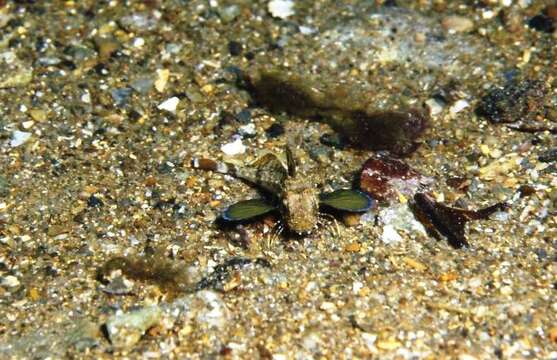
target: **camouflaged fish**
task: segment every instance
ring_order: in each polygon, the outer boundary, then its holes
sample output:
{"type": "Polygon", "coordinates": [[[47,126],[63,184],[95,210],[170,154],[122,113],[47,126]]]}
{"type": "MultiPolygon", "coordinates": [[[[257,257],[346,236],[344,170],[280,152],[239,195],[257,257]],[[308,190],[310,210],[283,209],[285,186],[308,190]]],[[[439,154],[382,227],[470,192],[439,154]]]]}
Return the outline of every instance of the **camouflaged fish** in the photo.
{"type": "Polygon", "coordinates": [[[364,212],[371,208],[374,202],[368,195],[358,190],[344,189],[328,193],[320,193],[307,174],[301,174],[297,169],[297,161],[290,146],[286,146],[286,155],[287,165],[283,163],[276,154],[267,153],[249,165],[241,167],[228,163],[196,158],[192,159],[192,167],[230,175],[243,180],[263,190],[272,196],[270,200],[264,198],[241,201],[228,207],[222,214],[222,218],[227,221],[244,221],[275,211],[279,211],[290,230],[301,235],[308,234],[317,227],[320,206],[338,210],[352,212],[364,212]]]}

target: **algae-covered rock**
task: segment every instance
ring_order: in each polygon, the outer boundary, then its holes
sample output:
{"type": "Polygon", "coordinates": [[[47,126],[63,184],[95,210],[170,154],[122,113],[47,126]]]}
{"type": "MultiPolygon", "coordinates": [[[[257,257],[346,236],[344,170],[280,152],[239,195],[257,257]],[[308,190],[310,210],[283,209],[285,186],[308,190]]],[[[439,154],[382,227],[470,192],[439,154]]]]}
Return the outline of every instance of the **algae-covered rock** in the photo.
{"type": "Polygon", "coordinates": [[[285,112],[293,115],[328,124],[336,131],[347,140],[349,144],[355,147],[372,150],[388,150],[395,154],[402,155],[413,152],[417,147],[417,140],[427,127],[427,115],[418,109],[408,109],[388,111],[374,110],[367,103],[355,96],[353,102],[345,99],[351,96],[351,88],[345,86],[329,89],[321,89],[312,85],[310,81],[301,77],[277,71],[263,71],[253,76],[246,78],[245,85],[256,103],[274,112],[285,112]]]}
{"type": "Polygon", "coordinates": [[[122,349],[129,349],[134,346],[148,329],[155,325],[160,321],[162,315],[162,311],[157,305],[153,305],[144,308],[126,313],[120,312],[110,317],[106,323],[106,329],[111,343],[116,347],[122,349]]]}

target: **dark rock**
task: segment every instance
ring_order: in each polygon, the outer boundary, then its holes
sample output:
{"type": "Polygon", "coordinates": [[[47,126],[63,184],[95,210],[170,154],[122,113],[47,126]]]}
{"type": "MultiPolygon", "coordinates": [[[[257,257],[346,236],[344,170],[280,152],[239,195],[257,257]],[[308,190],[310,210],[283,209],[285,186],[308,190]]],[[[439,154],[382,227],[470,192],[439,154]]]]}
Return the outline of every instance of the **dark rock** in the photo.
{"type": "Polygon", "coordinates": [[[360,188],[377,200],[388,201],[397,199],[399,194],[412,198],[417,191],[421,190],[431,183],[432,179],[426,177],[411,168],[406,163],[401,160],[386,156],[376,155],[367,160],[364,164],[360,177],[360,188]]]}
{"type": "Polygon", "coordinates": [[[424,193],[417,193],[414,197],[414,201],[411,205],[417,219],[425,226],[429,233],[437,238],[441,236],[446,237],[451,245],[456,248],[460,248],[470,246],[465,236],[465,227],[466,223],[472,220],[476,220],[485,219],[495,212],[507,209],[509,206],[504,203],[500,203],[478,210],[468,210],[460,208],[451,207],[436,201],[430,196],[424,193]]]}
{"type": "Polygon", "coordinates": [[[542,162],[553,162],[557,161],[557,148],[553,148],[543,152],[538,156],[538,160],[542,162]]]}
{"type": "Polygon", "coordinates": [[[242,54],[243,48],[242,44],[236,41],[230,41],[228,44],[228,49],[231,56],[238,56],[242,54]]]}
{"type": "Polygon", "coordinates": [[[337,133],[325,133],[319,139],[322,144],[333,147],[338,149],[342,149],[346,147],[347,145],[347,141],[344,137],[337,133]]]}
{"type": "Polygon", "coordinates": [[[91,195],[87,201],[88,208],[89,207],[96,207],[94,208],[102,207],[104,204],[102,200],[93,195],[91,195]]]}
{"type": "Polygon", "coordinates": [[[541,14],[540,14],[533,17],[528,21],[528,25],[529,27],[538,31],[548,33],[552,33],[555,31],[556,27],[555,20],[552,18],[548,16],[541,14]]]}
{"type": "Polygon", "coordinates": [[[112,99],[113,99],[116,106],[119,107],[123,106],[127,104],[128,100],[132,93],[132,89],[130,88],[118,88],[116,89],[112,89],[111,92],[112,99]]]}
{"type": "Polygon", "coordinates": [[[525,119],[533,119],[535,115],[542,111],[547,90],[542,81],[534,80],[527,80],[521,81],[517,80],[508,82],[503,88],[492,88],[482,99],[476,111],[478,115],[486,117],[490,121],[494,123],[510,123],[525,119]]]}
{"type": "Polygon", "coordinates": [[[284,134],[285,133],[285,129],[283,125],[279,123],[275,123],[265,130],[265,131],[268,138],[275,138],[280,136],[284,134]]]}
{"type": "Polygon", "coordinates": [[[252,118],[251,111],[248,109],[243,109],[235,116],[238,121],[243,124],[246,124],[250,122],[252,118]]]}
{"type": "Polygon", "coordinates": [[[107,67],[103,63],[99,63],[94,67],[95,71],[98,75],[105,76],[109,74],[109,71],[107,67]]]}

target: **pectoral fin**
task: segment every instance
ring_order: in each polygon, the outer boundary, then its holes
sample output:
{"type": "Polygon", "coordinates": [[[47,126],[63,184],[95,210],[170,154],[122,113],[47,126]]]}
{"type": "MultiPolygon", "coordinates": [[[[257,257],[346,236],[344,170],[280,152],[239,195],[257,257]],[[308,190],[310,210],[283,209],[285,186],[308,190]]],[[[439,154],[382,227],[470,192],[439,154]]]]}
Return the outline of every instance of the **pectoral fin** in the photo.
{"type": "Polygon", "coordinates": [[[270,212],[277,209],[271,204],[263,199],[252,199],[250,200],[241,201],[232,205],[225,210],[222,215],[222,218],[227,221],[242,221],[251,219],[256,217],[270,212]]]}
{"type": "Polygon", "coordinates": [[[343,189],[328,193],[320,194],[320,205],[322,205],[339,210],[354,212],[363,212],[369,210],[374,204],[374,200],[366,194],[358,190],[343,189]]]}

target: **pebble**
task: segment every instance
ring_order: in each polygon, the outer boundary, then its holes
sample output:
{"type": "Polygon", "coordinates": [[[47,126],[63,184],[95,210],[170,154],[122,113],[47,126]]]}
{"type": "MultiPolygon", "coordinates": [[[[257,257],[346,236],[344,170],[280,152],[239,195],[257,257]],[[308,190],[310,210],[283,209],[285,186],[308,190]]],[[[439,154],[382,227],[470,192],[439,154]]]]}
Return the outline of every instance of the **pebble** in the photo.
{"type": "Polygon", "coordinates": [[[434,116],[442,112],[443,108],[443,106],[440,102],[433,98],[431,98],[425,101],[425,103],[429,109],[430,113],[430,115],[434,116]]]}
{"type": "Polygon", "coordinates": [[[552,342],[557,343],[557,327],[554,327],[550,329],[548,333],[549,337],[549,338],[552,342]]]}
{"type": "Polygon", "coordinates": [[[119,107],[126,105],[127,102],[132,93],[132,89],[130,88],[118,88],[116,89],[112,89],[111,92],[111,96],[116,106],[119,107]]]}
{"type": "Polygon", "coordinates": [[[125,313],[119,311],[108,319],[106,323],[106,328],[108,336],[112,344],[117,348],[129,350],[138,342],[145,332],[147,330],[160,322],[162,313],[161,309],[157,305],[152,305],[141,309],[125,313]]]}
{"type": "Polygon", "coordinates": [[[548,33],[553,33],[556,28],[556,23],[554,19],[548,16],[540,14],[531,18],[528,22],[529,27],[538,31],[548,33]]]}
{"type": "Polygon", "coordinates": [[[444,29],[450,33],[461,33],[470,32],[474,27],[474,22],[470,19],[466,17],[458,16],[446,16],[442,21],[442,25],[444,29]]]}
{"type": "Polygon", "coordinates": [[[155,72],[157,73],[157,78],[154,83],[155,85],[156,90],[161,94],[164,90],[167,84],[170,75],[170,71],[167,69],[159,69],[155,72]]]}
{"type": "Polygon", "coordinates": [[[96,37],[94,41],[97,49],[99,58],[104,61],[110,58],[110,56],[120,48],[120,43],[116,39],[112,38],[96,37]]]}
{"type": "Polygon", "coordinates": [[[402,239],[398,232],[399,231],[404,231],[410,234],[417,233],[425,236],[427,234],[425,229],[422,224],[415,219],[413,214],[407,204],[399,204],[383,209],[379,214],[379,220],[383,225],[383,233],[381,238],[384,243],[389,244],[400,242],[402,239]]]}
{"type": "Polygon", "coordinates": [[[450,112],[453,114],[459,113],[460,112],[466,108],[470,106],[470,105],[468,102],[468,101],[462,99],[457,101],[450,107],[450,112]]]}
{"type": "Polygon", "coordinates": [[[265,130],[265,132],[268,138],[275,138],[280,136],[284,134],[285,133],[285,129],[283,125],[279,123],[275,123],[265,130]]]}
{"type": "Polygon", "coordinates": [[[545,163],[553,162],[557,161],[557,148],[553,148],[543,152],[538,156],[538,160],[542,162],[547,162],[545,163]]]}
{"type": "Polygon", "coordinates": [[[28,132],[24,132],[15,130],[12,134],[12,137],[10,141],[10,146],[13,147],[17,147],[23,144],[28,141],[32,134],[28,132]]]}
{"type": "Polygon", "coordinates": [[[199,323],[203,324],[210,328],[224,329],[229,319],[229,312],[220,295],[214,291],[206,290],[202,290],[195,295],[196,299],[201,300],[203,306],[197,311],[196,319],[199,323]]]}
{"type": "Polygon", "coordinates": [[[129,30],[130,31],[139,32],[143,32],[155,29],[157,25],[158,20],[156,16],[150,16],[147,14],[140,13],[136,13],[126,16],[122,17],[119,21],[120,25],[129,30]]]}
{"type": "Polygon", "coordinates": [[[88,320],[81,320],[76,323],[74,327],[69,330],[65,337],[65,340],[78,351],[81,352],[93,347],[98,346],[101,333],[98,325],[88,320]]]}
{"type": "Polygon", "coordinates": [[[236,41],[230,41],[228,44],[228,49],[231,56],[238,56],[242,54],[243,48],[242,44],[236,41]]]}
{"type": "Polygon", "coordinates": [[[385,225],[382,232],[381,236],[381,240],[386,244],[393,244],[398,243],[402,241],[402,237],[401,237],[392,225],[385,225]]]}
{"type": "Polygon", "coordinates": [[[158,105],[157,108],[160,110],[164,110],[173,113],[175,113],[180,100],[179,99],[179,98],[174,96],[174,97],[169,98],[158,105]]]}
{"type": "Polygon", "coordinates": [[[290,16],[294,15],[294,2],[290,0],[271,0],[268,4],[268,10],[273,17],[284,19],[288,18],[290,16]]]}
{"type": "Polygon", "coordinates": [[[239,138],[238,138],[233,141],[222,146],[221,147],[221,151],[227,155],[232,156],[241,154],[245,153],[246,149],[246,146],[241,142],[243,141],[239,138]]]}
{"type": "Polygon", "coordinates": [[[256,134],[256,129],[255,124],[251,123],[250,123],[240,127],[238,130],[239,134],[244,137],[254,137],[256,134]]]}
{"type": "Polygon", "coordinates": [[[149,76],[144,76],[146,77],[142,77],[138,78],[130,83],[131,88],[132,88],[139,93],[143,95],[146,95],[151,89],[154,84],[154,80],[149,76]]]}
{"type": "Polygon", "coordinates": [[[20,283],[17,277],[12,275],[8,275],[4,277],[1,282],[2,286],[10,288],[12,288],[16,287],[20,285],[20,283]]]}
{"type": "Polygon", "coordinates": [[[7,88],[11,88],[24,86],[31,82],[33,77],[33,73],[31,67],[25,68],[20,68],[13,72],[9,72],[4,76],[0,76],[0,89],[7,88]]]}
{"type": "Polygon", "coordinates": [[[231,6],[219,7],[217,11],[220,17],[224,23],[228,23],[233,21],[235,19],[240,15],[241,11],[240,7],[237,5],[229,5],[231,6]]]}
{"type": "Polygon", "coordinates": [[[29,114],[33,120],[40,122],[42,122],[46,120],[47,116],[47,112],[41,109],[31,109],[29,112],[29,114]]]}

